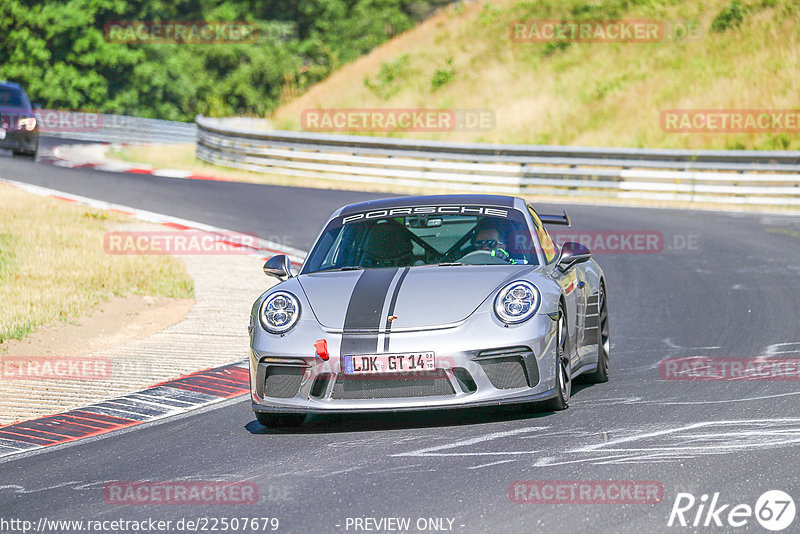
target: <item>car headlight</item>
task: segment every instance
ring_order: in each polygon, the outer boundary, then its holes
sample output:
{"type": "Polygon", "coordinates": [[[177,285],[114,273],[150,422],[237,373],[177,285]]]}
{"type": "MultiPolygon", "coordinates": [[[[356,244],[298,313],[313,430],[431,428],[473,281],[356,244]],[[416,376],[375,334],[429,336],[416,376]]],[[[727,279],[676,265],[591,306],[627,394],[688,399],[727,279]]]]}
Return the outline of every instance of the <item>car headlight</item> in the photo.
{"type": "Polygon", "coordinates": [[[498,294],[495,300],[495,312],[500,320],[506,323],[512,324],[524,322],[534,315],[538,309],[540,301],[540,295],[538,289],[531,283],[524,281],[516,281],[505,286],[498,294]]]}
{"type": "Polygon", "coordinates": [[[24,129],[30,131],[34,130],[36,126],[36,120],[33,116],[28,118],[19,118],[18,123],[19,127],[24,129]]]}
{"type": "Polygon", "coordinates": [[[260,321],[265,330],[271,333],[279,334],[289,331],[297,322],[300,315],[300,304],[297,298],[290,293],[283,291],[279,291],[270,295],[262,302],[259,312],[260,321]]]}

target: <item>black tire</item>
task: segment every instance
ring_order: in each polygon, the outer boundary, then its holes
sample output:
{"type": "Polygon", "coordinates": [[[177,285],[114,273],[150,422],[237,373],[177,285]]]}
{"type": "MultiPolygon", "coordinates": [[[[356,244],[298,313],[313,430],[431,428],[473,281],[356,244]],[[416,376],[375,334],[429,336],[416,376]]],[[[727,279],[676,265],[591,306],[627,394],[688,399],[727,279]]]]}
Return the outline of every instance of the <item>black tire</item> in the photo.
{"type": "Polygon", "coordinates": [[[279,414],[255,412],[257,421],[264,427],[296,427],[302,425],[306,416],[305,414],[279,414]]]}
{"type": "Polygon", "coordinates": [[[546,406],[549,410],[558,411],[568,408],[568,402],[570,398],[572,388],[571,365],[569,354],[567,321],[565,316],[563,307],[560,305],[558,311],[558,316],[556,330],[556,396],[547,402],[546,406]]]}
{"type": "Polygon", "coordinates": [[[598,350],[597,369],[592,373],[585,375],[588,382],[593,383],[603,383],[608,381],[609,377],[609,365],[610,335],[606,297],[604,285],[601,283],[598,296],[598,350]]]}
{"type": "Polygon", "coordinates": [[[16,157],[26,157],[35,160],[37,155],[37,151],[29,152],[31,151],[20,151],[14,150],[12,154],[16,157]]]}

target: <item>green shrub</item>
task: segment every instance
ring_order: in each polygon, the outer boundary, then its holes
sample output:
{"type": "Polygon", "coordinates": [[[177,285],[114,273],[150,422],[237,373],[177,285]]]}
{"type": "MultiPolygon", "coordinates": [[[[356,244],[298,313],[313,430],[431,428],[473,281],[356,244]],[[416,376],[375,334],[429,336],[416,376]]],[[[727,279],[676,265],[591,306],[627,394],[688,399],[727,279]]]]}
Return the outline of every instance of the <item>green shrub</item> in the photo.
{"type": "Polygon", "coordinates": [[[364,77],[364,83],[366,87],[383,100],[387,100],[396,94],[400,91],[400,85],[398,82],[404,78],[407,73],[407,69],[409,62],[409,58],[407,54],[403,54],[394,60],[382,63],[378,73],[373,81],[368,77],[364,77]]]}
{"type": "Polygon", "coordinates": [[[711,31],[718,33],[723,32],[730,28],[735,28],[739,27],[748,11],[748,7],[742,4],[741,0],[733,0],[730,4],[722,9],[713,19],[711,25],[711,31]]]}
{"type": "Polygon", "coordinates": [[[456,72],[453,63],[453,57],[447,59],[447,67],[442,69],[437,69],[432,77],[431,84],[434,91],[450,83],[455,77],[456,72]]]}

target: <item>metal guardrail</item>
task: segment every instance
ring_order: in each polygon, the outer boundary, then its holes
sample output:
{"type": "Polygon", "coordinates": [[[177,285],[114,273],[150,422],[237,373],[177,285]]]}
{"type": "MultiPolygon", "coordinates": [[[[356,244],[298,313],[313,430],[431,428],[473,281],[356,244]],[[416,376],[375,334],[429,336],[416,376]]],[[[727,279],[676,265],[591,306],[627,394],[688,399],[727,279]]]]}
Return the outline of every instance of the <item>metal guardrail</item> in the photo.
{"type": "Polygon", "coordinates": [[[487,191],[516,194],[520,193],[717,202],[743,204],[800,205],[800,151],[699,151],[655,149],[470,144],[295,132],[255,130],[228,119],[214,119],[198,116],[198,158],[215,164],[261,172],[355,182],[387,183],[430,188],[487,191]]]}
{"type": "Polygon", "coordinates": [[[193,123],[185,123],[128,116],[41,109],[36,113],[40,128],[40,134],[45,136],[96,142],[121,143],[193,143],[197,138],[197,126],[193,123]]]}
{"type": "Polygon", "coordinates": [[[426,188],[487,191],[515,194],[575,195],[604,197],[800,206],[800,151],[699,151],[660,149],[470,144],[256,129],[233,119],[215,119],[198,116],[198,158],[214,164],[260,172],[353,182],[386,183],[426,188]]]}

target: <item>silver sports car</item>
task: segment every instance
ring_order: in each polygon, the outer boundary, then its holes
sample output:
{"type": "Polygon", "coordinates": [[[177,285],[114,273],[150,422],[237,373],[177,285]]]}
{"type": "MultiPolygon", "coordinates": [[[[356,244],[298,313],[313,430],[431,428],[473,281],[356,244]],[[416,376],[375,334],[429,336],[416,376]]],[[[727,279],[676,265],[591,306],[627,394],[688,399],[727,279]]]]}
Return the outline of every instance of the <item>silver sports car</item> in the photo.
{"type": "Polygon", "coordinates": [[[571,224],[567,215],[539,215],[525,199],[490,195],[445,195],[385,199],[344,206],[331,215],[297,275],[292,274],[287,256],[274,256],[264,266],[265,273],[282,280],[255,301],[250,317],[250,377],[253,411],[264,426],[300,424],[308,413],[387,412],[487,406],[511,403],[544,402],[552,410],[566,409],[574,379],[580,375],[592,382],[608,381],[609,329],[605,284],[602,270],[582,244],[568,242],[557,248],[544,227],[549,224],[571,224]]]}

